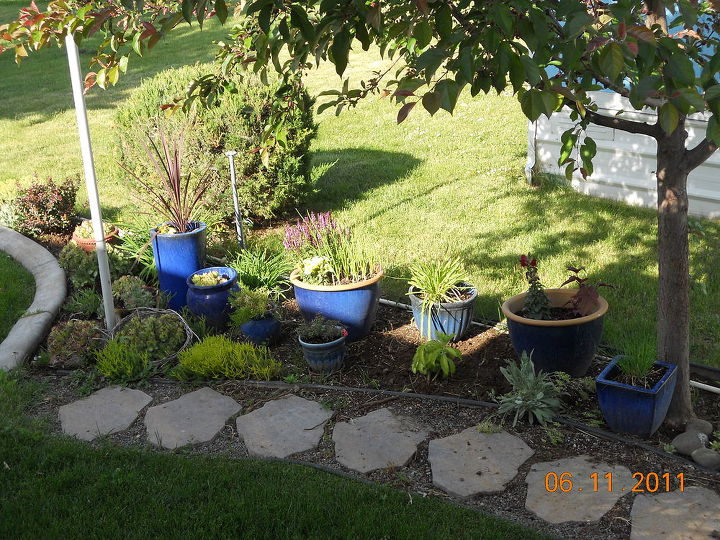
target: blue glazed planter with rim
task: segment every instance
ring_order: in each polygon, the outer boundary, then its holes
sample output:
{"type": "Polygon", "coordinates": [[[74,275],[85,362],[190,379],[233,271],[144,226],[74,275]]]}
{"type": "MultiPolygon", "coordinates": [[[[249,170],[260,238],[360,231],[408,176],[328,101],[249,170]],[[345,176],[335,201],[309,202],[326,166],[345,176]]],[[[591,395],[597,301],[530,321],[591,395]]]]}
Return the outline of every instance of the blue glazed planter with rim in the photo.
{"type": "MultiPolygon", "coordinates": [[[[474,308],[477,297],[477,290],[472,288],[468,291],[471,297],[463,301],[433,304],[429,312],[423,309],[421,298],[414,294],[414,288],[410,287],[408,293],[416,326],[424,338],[436,340],[438,332],[454,336],[452,341],[459,341],[470,326],[474,313],[474,308]]],[[[469,283],[462,283],[459,285],[470,287],[469,283]]]]}
{"type": "Polygon", "coordinates": [[[317,372],[327,373],[338,370],[343,366],[346,352],[346,336],[341,337],[331,342],[318,344],[305,342],[298,336],[298,341],[302,348],[304,358],[311,370],[317,372]]]}
{"type": "Polygon", "coordinates": [[[187,294],[186,292],[187,307],[194,316],[204,316],[208,324],[218,329],[224,329],[228,322],[230,309],[229,298],[232,291],[238,290],[237,279],[237,273],[234,269],[227,267],[209,267],[194,272],[186,278],[187,294]],[[192,281],[193,276],[207,273],[212,271],[216,271],[227,278],[226,282],[217,285],[203,286],[195,285],[192,281]]]}
{"type": "Polygon", "coordinates": [[[249,342],[259,345],[267,345],[273,343],[277,338],[280,332],[281,324],[270,312],[261,317],[256,319],[252,319],[239,327],[249,342]]]}
{"type": "Polygon", "coordinates": [[[201,222],[191,222],[192,230],[186,233],[166,234],[158,234],[156,228],[151,230],[152,249],[161,290],[170,296],[169,307],[177,311],[186,305],[187,279],[192,273],[203,268],[205,264],[206,236],[206,224],[201,222]]]}
{"type": "Polygon", "coordinates": [[[367,335],[375,321],[378,302],[380,294],[379,283],[383,276],[382,268],[378,268],[377,273],[370,279],[351,284],[331,286],[325,285],[311,285],[301,281],[297,270],[293,271],[290,277],[297,303],[305,320],[309,321],[319,315],[331,320],[340,322],[348,331],[347,342],[355,341],[367,335]]]}
{"type": "MultiPolygon", "coordinates": [[[[519,357],[524,352],[530,355],[536,371],[552,372],[563,371],[574,377],[581,377],[585,375],[594,358],[601,338],[605,313],[608,308],[608,303],[602,296],[598,297],[594,310],[586,316],[573,319],[559,320],[535,320],[516,315],[523,310],[526,293],[522,293],[505,301],[502,306],[502,311],[506,318],[513,348],[519,357]]],[[[565,306],[571,297],[575,295],[578,289],[546,289],[545,292],[554,308],[565,306]]]]}
{"type": "Polygon", "coordinates": [[[627,384],[614,380],[620,373],[617,359],[613,359],[595,379],[598,402],[606,422],[613,431],[632,434],[644,438],[650,437],[660,426],[664,420],[671,402],[677,378],[677,365],[664,362],[656,361],[653,365],[665,368],[665,372],[662,377],[652,388],[648,389],[627,384]]]}

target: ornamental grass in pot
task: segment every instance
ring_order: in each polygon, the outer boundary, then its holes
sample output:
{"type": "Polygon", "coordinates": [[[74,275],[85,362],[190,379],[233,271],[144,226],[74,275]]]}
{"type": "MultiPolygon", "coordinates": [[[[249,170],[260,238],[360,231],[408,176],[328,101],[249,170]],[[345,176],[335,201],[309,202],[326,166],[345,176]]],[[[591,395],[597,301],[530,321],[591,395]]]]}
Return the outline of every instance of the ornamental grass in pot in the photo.
{"type": "Polygon", "coordinates": [[[348,331],[340,325],[338,321],[329,320],[321,316],[317,316],[310,321],[305,322],[298,328],[298,341],[302,348],[304,358],[312,371],[328,373],[340,369],[343,365],[346,352],[346,339],[348,335],[348,331]]]}
{"type": "Polygon", "coordinates": [[[149,166],[150,175],[146,177],[121,164],[123,168],[134,180],[142,195],[139,199],[165,220],[150,231],[154,258],[161,290],[170,296],[169,306],[176,310],[186,305],[187,277],[205,266],[206,234],[206,224],[197,219],[203,198],[215,180],[209,167],[196,176],[183,170],[184,137],[182,132],[171,140],[162,129],[158,129],[157,142],[147,133],[148,142],[143,143],[149,166]]]}
{"type": "Polygon", "coordinates": [[[383,276],[383,269],[371,260],[364,249],[353,237],[349,229],[341,227],[334,219],[330,212],[317,214],[311,212],[286,228],[284,242],[285,247],[294,257],[296,265],[290,277],[298,305],[305,319],[309,321],[318,315],[341,322],[348,330],[348,342],[366,336],[375,320],[380,291],[379,283],[383,276]]]}
{"type": "Polygon", "coordinates": [[[677,365],[664,362],[656,361],[653,355],[638,351],[633,354],[616,356],[595,379],[598,402],[606,422],[613,431],[628,433],[645,438],[650,437],[660,426],[664,420],[671,402],[677,378],[677,365]]]}
{"type": "Polygon", "coordinates": [[[468,283],[460,261],[456,259],[446,259],[441,261],[418,262],[410,267],[411,276],[408,294],[411,304],[415,323],[424,339],[437,340],[440,334],[449,336],[452,341],[458,341],[468,329],[473,317],[477,291],[468,283]]]}
{"type": "Polygon", "coordinates": [[[609,304],[598,292],[598,288],[609,285],[602,283],[592,284],[587,277],[580,277],[585,271],[584,267],[567,267],[572,274],[560,287],[577,282],[578,289],[545,289],[539,277],[536,259],[523,255],[520,259],[520,264],[525,270],[525,277],[529,285],[528,291],[510,298],[503,303],[502,311],[506,318],[513,347],[519,357],[524,353],[531,355],[536,371],[542,370],[546,372],[563,371],[574,377],[581,377],[585,375],[596,353],[602,333],[604,318],[609,304]]]}

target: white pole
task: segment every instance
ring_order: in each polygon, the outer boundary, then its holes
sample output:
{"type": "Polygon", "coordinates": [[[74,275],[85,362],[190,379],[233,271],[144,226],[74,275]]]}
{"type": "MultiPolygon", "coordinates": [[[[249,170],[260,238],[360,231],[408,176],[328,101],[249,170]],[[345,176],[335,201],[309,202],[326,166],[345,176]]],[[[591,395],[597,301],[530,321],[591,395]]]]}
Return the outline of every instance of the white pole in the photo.
{"type": "Polygon", "coordinates": [[[96,248],[102,293],[106,327],[111,330],[115,324],[115,315],[108,258],[103,228],[101,211],[96,180],[93,155],[92,151],[84,97],[84,83],[80,66],[79,52],[72,34],[68,33],[65,39],[74,99],[87,192],[96,244],[96,248]]]}
{"type": "Polygon", "coordinates": [[[238,243],[241,250],[246,248],[244,232],[242,225],[242,217],[240,214],[237,187],[236,173],[235,166],[234,157],[237,153],[237,151],[231,150],[225,153],[229,160],[231,180],[232,193],[235,215],[234,213],[238,243]]]}

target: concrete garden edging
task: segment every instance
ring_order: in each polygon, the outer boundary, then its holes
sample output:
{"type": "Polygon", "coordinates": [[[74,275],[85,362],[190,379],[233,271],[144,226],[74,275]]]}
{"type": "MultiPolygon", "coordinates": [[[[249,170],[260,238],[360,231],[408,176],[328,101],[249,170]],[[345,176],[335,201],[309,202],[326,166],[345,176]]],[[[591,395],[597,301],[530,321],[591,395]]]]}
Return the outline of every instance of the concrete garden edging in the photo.
{"type": "Polygon", "coordinates": [[[13,230],[0,226],[0,250],[8,254],[31,273],[35,281],[35,293],[33,301],[24,314],[15,324],[5,339],[0,344],[0,369],[8,371],[20,365],[37,347],[47,334],[54,319],[66,296],[66,276],[55,257],[42,246],[13,230]]]}

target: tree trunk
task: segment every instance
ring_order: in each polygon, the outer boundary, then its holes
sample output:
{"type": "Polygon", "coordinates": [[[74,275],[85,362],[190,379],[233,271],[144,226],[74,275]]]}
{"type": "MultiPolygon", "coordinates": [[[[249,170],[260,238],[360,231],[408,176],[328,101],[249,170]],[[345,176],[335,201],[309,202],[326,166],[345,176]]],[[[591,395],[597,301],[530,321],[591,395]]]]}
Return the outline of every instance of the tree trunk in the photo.
{"type": "Polygon", "coordinates": [[[664,135],[658,137],[657,162],[658,218],[658,256],[659,268],[657,350],[658,360],[678,364],[678,376],[674,394],[666,422],[674,427],[679,427],[693,417],[689,383],[689,260],[687,179],[689,172],[685,159],[685,141],[687,133],[682,122],[671,136],[664,135]]]}
{"type": "Polygon", "coordinates": [[[647,27],[651,29],[654,24],[659,24],[664,34],[668,34],[667,20],[664,0],[645,0],[645,8],[647,13],[646,22],[647,27]]]}

